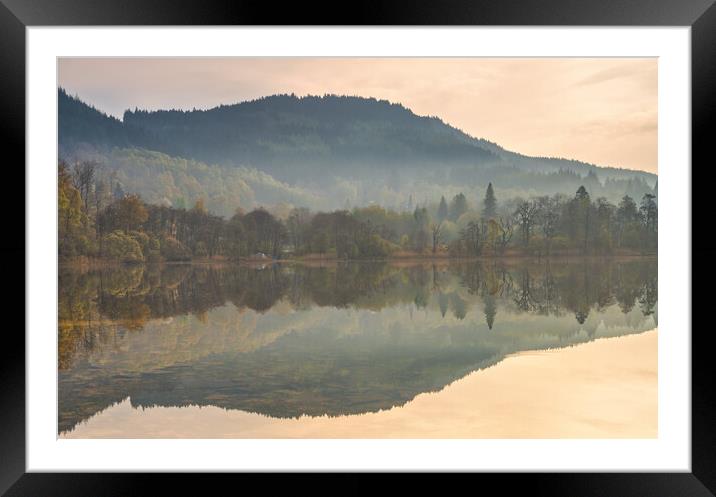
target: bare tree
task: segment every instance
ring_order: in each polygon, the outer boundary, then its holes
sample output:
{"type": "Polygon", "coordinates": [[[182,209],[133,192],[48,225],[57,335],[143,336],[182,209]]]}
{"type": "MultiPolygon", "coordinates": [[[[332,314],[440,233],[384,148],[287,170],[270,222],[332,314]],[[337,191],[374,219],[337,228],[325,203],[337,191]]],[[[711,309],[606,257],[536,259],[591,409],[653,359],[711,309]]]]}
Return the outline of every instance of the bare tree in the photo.
{"type": "Polygon", "coordinates": [[[479,224],[473,221],[470,221],[467,226],[460,231],[461,238],[469,253],[474,256],[480,255],[482,249],[482,245],[485,235],[484,231],[479,224]]]}
{"type": "Polygon", "coordinates": [[[538,210],[538,215],[544,237],[546,241],[546,254],[549,255],[551,250],[552,238],[556,237],[559,219],[559,208],[560,208],[558,200],[547,196],[537,198],[538,210]]]}
{"type": "Polygon", "coordinates": [[[84,203],[85,211],[86,213],[88,210],[88,205],[90,192],[96,169],[97,163],[93,161],[84,161],[76,163],[74,166],[72,177],[74,185],[80,193],[84,203]]]}
{"type": "Polygon", "coordinates": [[[498,241],[499,251],[502,255],[513,236],[514,232],[514,224],[512,218],[507,218],[499,217],[499,228],[500,228],[498,241]]]}
{"type": "Polygon", "coordinates": [[[539,208],[537,202],[533,201],[520,201],[514,214],[521,230],[522,240],[523,246],[528,248],[532,230],[537,220],[537,215],[539,208]]]}
{"type": "MultiPolygon", "coordinates": [[[[95,183],[94,200],[95,220],[99,220],[101,211],[105,207],[106,203],[105,201],[108,193],[106,183],[102,180],[100,180],[95,183]]],[[[99,252],[103,254],[103,241],[102,239],[104,234],[102,229],[103,227],[101,222],[95,222],[95,233],[96,239],[99,245],[99,252]]]]}
{"type": "Polygon", "coordinates": [[[441,220],[440,222],[431,224],[432,242],[432,253],[435,254],[438,246],[442,240],[442,233],[443,223],[441,220]]]}

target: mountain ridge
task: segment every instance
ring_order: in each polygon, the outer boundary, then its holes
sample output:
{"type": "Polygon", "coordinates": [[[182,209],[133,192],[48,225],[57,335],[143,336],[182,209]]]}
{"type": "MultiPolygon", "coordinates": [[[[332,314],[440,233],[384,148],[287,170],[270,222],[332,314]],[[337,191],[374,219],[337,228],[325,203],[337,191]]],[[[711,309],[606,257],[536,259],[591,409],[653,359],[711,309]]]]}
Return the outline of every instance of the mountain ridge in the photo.
{"type": "Polygon", "coordinates": [[[373,98],[330,95],[318,96],[272,95],[249,101],[196,110],[126,110],[121,121],[58,88],[58,144],[61,157],[79,160],[91,157],[115,172],[124,167],[124,190],[140,193],[149,200],[184,204],[231,186],[207,187],[206,170],[211,169],[211,182],[221,184],[228,176],[247,193],[242,198],[251,205],[223,202],[221,211],[228,214],[237,207],[246,208],[275,202],[287,185],[296,190],[287,203],[303,198],[318,198],[315,208],[331,209],[375,203],[402,210],[422,202],[432,202],[464,192],[470,202],[479,202],[488,183],[492,183],[502,198],[560,193],[571,194],[584,184],[591,194],[617,201],[626,193],[635,198],[652,191],[658,176],[647,172],[599,166],[571,159],[532,157],[505,149],[496,143],[470,135],[435,116],[420,116],[401,104],[373,98]],[[257,191],[246,190],[244,175],[253,170],[262,172],[269,185],[267,191],[260,183],[257,191]],[[170,186],[158,184],[165,175],[168,161],[189,161],[178,176],[175,167],[170,186]],[[127,165],[132,157],[139,157],[149,169],[137,177],[127,165]],[[163,156],[150,156],[155,151],[163,156]]]}
{"type": "MultiPolygon", "coordinates": [[[[376,107],[382,106],[403,114],[409,118],[441,126],[459,136],[462,140],[473,143],[493,154],[501,153],[524,159],[553,162],[558,161],[564,164],[630,174],[646,175],[656,177],[656,174],[646,171],[609,165],[601,165],[579,160],[556,156],[535,156],[509,150],[495,142],[471,135],[465,131],[444,121],[438,116],[417,114],[401,103],[372,97],[364,97],[332,94],[296,96],[292,94],[273,94],[254,99],[227,104],[221,104],[205,109],[194,109],[190,110],[174,109],[143,110],[138,108],[125,110],[121,120],[102,111],[76,97],[72,97],[64,89],[58,88],[60,100],[64,97],[75,100],[118,124],[122,125],[132,133],[148,128],[147,120],[167,116],[190,117],[196,115],[201,116],[219,113],[228,113],[259,109],[273,104],[278,101],[291,101],[296,104],[311,102],[331,103],[337,101],[358,102],[376,107]]],[[[200,160],[198,157],[188,157],[200,160]]]]}

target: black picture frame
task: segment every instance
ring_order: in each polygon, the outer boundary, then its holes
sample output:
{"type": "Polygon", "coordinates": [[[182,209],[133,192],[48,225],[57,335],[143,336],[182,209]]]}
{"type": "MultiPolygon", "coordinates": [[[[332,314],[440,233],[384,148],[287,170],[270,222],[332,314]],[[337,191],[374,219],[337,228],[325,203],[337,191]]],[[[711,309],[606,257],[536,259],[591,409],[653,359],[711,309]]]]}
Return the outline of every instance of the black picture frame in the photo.
{"type": "MultiPolygon", "coordinates": [[[[554,0],[409,2],[357,3],[337,10],[334,5],[289,3],[279,8],[269,2],[147,1],[47,0],[0,0],[0,124],[4,152],[14,159],[5,161],[5,188],[14,190],[19,197],[13,205],[24,205],[25,176],[18,165],[25,162],[25,82],[26,26],[197,25],[277,25],[296,24],[319,25],[380,25],[685,26],[691,26],[692,145],[692,171],[699,171],[699,181],[692,181],[692,226],[708,221],[709,182],[703,175],[713,168],[711,133],[716,116],[716,7],[713,0],[554,0]]],[[[531,494],[648,496],[713,495],[716,490],[716,392],[712,382],[716,372],[711,358],[708,327],[694,327],[692,342],[692,473],[572,473],[478,474],[485,483],[496,483],[508,494],[523,488],[531,494]]],[[[219,480],[229,482],[236,478],[253,479],[253,475],[46,474],[26,473],[25,376],[25,337],[16,325],[4,327],[4,357],[0,364],[0,392],[2,403],[0,430],[0,492],[9,495],[132,495],[150,492],[150,484],[159,484],[164,492],[193,493],[194,488],[205,491],[219,480]]],[[[25,255],[25,220],[17,217],[7,229],[12,236],[0,236],[0,250],[6,263],[4,274],[20,278],[21,265],[12,263],[25,255]]],[[[703,259],[716,253],[716,242],[707,241],[692,250],[692,255],[703,259]]],[[[707,307],[708,292],[693,292],[693,308],[707,307]]],[[[5,305],[12,306],[26,295],[14,290],[5,305]]],[[[705,280],[713,270],[700,268],[699,274],[705,280]]],[[[416,484],[423,480],[421,475],[414,475],[416,484]]]]}

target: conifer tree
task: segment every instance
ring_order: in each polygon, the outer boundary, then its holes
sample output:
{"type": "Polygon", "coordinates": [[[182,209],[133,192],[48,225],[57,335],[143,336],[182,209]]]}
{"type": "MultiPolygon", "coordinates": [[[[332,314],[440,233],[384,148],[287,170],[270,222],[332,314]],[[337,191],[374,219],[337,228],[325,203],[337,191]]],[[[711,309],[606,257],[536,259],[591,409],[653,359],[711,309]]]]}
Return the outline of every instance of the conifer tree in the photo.
{"type": "Polygon", "coordinates": [[[494,192],[493,187],[491,181],[488,185],[486,193],[484,200],[483,213],[483,217],[486,219],[494,219],[496,216],[497,201],[494,192]]]}
{"type": "Polygon", "coordinates": [[[442,196],[440,202],[438,210],[438,220],[440,221],[444,221],[448,216],[448,206],[444,196],[442,196]]]}

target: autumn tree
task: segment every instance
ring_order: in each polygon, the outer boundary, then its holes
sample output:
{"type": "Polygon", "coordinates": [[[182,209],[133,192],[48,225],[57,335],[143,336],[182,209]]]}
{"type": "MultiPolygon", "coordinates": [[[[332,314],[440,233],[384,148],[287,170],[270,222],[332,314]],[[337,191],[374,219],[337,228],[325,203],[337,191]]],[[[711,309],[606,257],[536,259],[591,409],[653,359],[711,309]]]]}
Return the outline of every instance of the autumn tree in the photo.
{"type": "Polygon", "coordinates": [[[74,186],[72,176],[68,166],[63,160],[58,163],[58,252],[61,258],[78,255],[90,255],[92,251],[91,234],[88,230],[88,217],[83,207],[83,201],[79,190],[74,186]]]}
{"type": "Polygon", "coordinates": [[[148,213],[144,204],[138,195],[126,195],[117,202],[117,207],[116,214],[118,224],[123,227],[126,235],[129,231],[137,228],[147,221],[148,217],[148,213]]]}
{"type": "Polygon", "coordinates": [[[207,210],[205,206],[205,203],[203,198],[198,198],[196,201],[194,206],[192,210],[196,213],[199,214],[206,214],[207,210]]]}
{"type": "Polygon", "coordinates": [[[493,255],[497,255],[499,250],[501,233],[501,229],[499,224],[493,217],[487,221],[486,225],[485,246],[491,250],[493,255]]]}
{"type": "Polygon", "coordinates": [[[498,222],[499,226],[499,229],[497,241],[498,252],[503,255],[512,238],[514,233],[514,225],[513,218],[509,217],[500,217],[498,222]]]}

